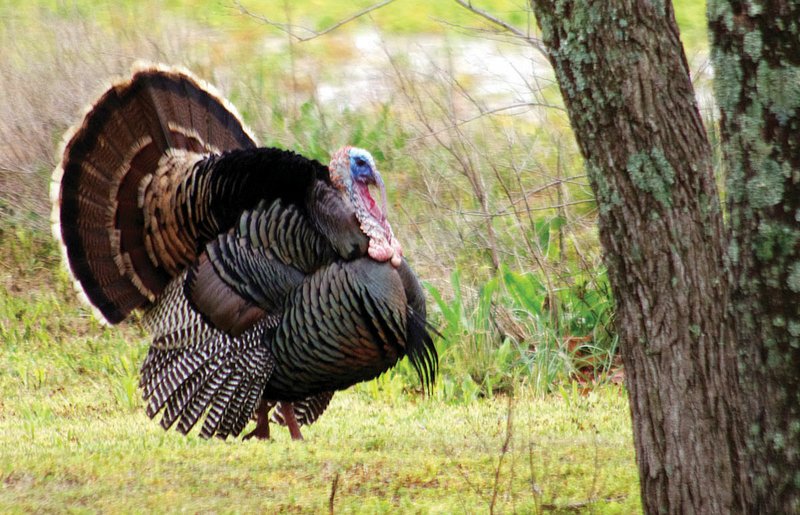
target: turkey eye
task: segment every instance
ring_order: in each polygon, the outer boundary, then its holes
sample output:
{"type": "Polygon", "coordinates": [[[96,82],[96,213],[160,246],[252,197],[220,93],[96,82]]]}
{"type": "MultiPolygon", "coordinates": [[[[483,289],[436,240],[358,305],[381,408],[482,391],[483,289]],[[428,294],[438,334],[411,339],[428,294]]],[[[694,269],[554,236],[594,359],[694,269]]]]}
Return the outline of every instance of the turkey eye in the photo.
{"type": "Polygon", "coordinates": [[[360,158],[357,158],[356,161],[356,165],[360,167],[362,167],[366,165],[366,161],[360,158]]]}

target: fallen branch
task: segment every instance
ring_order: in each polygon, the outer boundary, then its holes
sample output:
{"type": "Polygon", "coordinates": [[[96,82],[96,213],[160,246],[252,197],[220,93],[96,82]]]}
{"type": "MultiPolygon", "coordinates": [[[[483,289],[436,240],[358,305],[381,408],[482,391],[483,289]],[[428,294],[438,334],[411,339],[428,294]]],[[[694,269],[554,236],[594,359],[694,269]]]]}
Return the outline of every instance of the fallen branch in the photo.
{"type": "Polygon", "coordinates": [[[550,511],[554,510],[559,511],[566,511],[583,512],[585,507],[586,508],[599,502],[610,503],[614,503],[623,501],[628,497],[624,495],[619,496],[603,498],[594,498],[582,501],[577,501],[569,503],[565,505],[559,505],[551,503],[543,503],[540,508],[544,511],[550,511]]]}

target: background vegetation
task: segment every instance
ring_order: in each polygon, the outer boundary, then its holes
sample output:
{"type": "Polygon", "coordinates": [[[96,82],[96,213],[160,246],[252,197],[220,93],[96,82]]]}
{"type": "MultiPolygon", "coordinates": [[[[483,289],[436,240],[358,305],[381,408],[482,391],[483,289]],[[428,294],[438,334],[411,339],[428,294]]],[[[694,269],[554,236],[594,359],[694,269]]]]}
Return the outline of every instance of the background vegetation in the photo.
{"type": "MultiPolygon", "coordinates": [[[[327,508],[333,490],[336,506],[367,512],[397,508],[443,511],[481,506],[504,510],[595,509],[629,512],[639,504],[621,367],[617,363],[612,303],[596,241],[595,208],[552,74],[542,54],[527,40],[494,31],[496,26],[449,1],[398,0],[329,34],[300,43],[291,34],[307,38],[372,2],[262,1],[113,2],[0,0],[0,199],[0,509],[25,511],[70,506],[109,511],[184,508],[195,511],[273,507],[314,511],[327,508]],[[432,396],[423,397],[407,364],[335,398],[329,414],[305,433],[313,444],[292,447],[280,431],[274,444],[206,442],[162,431],[141,413],[136,374],[148,341],[135,324],[111,329],[99,326],[76,300],[48,232],[48,182],[61,136],[112,77],[125,75],[136,59],[182,64],[222,89],[265,144],[291,148],[325,162],[332,150],[346,143],[362,146],[374,152],[388,185],[392,225],[428,289],[432,323],[438,328],[442,375],[432,396]],[[242,14],[242,7],[275,23],[242,14]]],[[[689,57],[699,82],[705,81],[704,3],[675,1],[689,57]]],[[[527,33],[535,26],[522,0],[487,0],[479,6],[527,33]]]]}

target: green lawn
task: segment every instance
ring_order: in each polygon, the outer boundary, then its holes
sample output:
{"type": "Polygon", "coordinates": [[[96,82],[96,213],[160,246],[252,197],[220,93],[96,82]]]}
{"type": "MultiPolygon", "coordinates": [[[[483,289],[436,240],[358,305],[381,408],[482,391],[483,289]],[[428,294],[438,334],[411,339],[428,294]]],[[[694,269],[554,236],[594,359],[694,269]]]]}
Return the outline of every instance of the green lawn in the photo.
{"type": "Polygon", "coordinates": [[[144,415],[136,385],[137,369],[148,341],[136,326],[102,328],[75,299],[65,273],[60,272],[52,243],[44,236],[13,228],[0,231],[0,508],[1,513],[39,511],[170,512],[326,511],[335,482],[334,507],[341,512],[484,512],[493,504],[498,513],[585,509],[613,513],[631,513],[640,509],[627,399],[618,386],[601,387],[584,396],[567,386],[557,395],[536,398],[520,387],[515,395],[457,403],[438,392],[431,398],[399,391],[389,380],[339,393],[318,423],[305,429],[305,442],[291,442],[287,430],[276,428],[273,442],[207,440],[165,431],[144,415]]]}
{"type": "Polygon", "coordinates": [[[132,511],[322,511],[328,508],[333,483],[338,479],[334,503],[340,511],[365,513],[401,510],[407,512],[486,512],[497,489],[495,508],[503,512],[526,512],[578,505],[609,513],[629,513],[639,510],[638,487],[632,453],[626,401],[614,392],[600,392],[572,404],[558,398],[536,400],[517,398],[513,406],[512,432],[508,450],[503,458],[508,404],[503,398],[463,406],[411,399],[390,403],[370,400],[357,392],[342,393],[317,425],[305,429],[305,442],[292,442],[281,429],[272,442],[203,440],[163,431],[140,411],[120,408],[106,385],[88,382],[73,389],[47,388],[37,391],[5,389],[0,435],[0,511],[5,513],[72,509],[109,512],[132,511]]]}

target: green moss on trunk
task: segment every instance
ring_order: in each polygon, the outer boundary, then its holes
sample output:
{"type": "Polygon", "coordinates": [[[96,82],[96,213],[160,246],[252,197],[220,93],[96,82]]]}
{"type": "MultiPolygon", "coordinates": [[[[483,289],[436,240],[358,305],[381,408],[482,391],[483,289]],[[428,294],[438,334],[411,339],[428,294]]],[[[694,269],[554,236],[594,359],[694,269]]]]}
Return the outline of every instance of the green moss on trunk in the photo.
{"type": "Polygon", "coordinates": [[[726,162],[730,172],[727,182],[732,244],[739,251],[731,267],[737,286],[733,306],[742,364],[742,385],[747,394],[744,410],[749,416],[748,447],[750,451],[744,466],[752,476],[755,489],[751,510],[761,512],[792,512],[800,509],[800,402],[800,276],[800,228],[797,214],[800,209],[800,18],[800,6],[795,2],[738,2],[715,0],[708,3],[712,42],[712,56],[717,73],[715,87],[722,115],[721,132],[726,162]]]}
{"type": "MultiPolygon", "coordinates": [[[[738,395],[734,347],[725,321],[729,285],[724,266],[724,240],[720,207],[711,167],[711,152],[696,103],[671,4],[645,1],[532,0],[598,202],[600,237],[617,303],[621,350],[626,367],[645,508],[650,512],[724,512],[743,505],[746,491],[736,488],[740,445],[735,414],[738,395]]],[[[734,76],[741,72],[734,59],[726,72],[734,76]]],[[[733,98],[740,93],[734,89],[726,94],[733,98]]]]}

